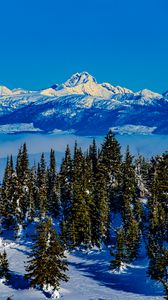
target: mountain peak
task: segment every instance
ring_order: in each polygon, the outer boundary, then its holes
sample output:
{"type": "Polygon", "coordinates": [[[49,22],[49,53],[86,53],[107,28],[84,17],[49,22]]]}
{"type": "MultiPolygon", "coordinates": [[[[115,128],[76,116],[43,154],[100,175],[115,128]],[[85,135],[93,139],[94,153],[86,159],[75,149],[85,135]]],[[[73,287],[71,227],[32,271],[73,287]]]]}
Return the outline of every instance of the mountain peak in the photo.
{"type": "Polygon", "coordinates": [[[84,71],[85,72],[77,73],[73,74],[65,83],[58,85],[59,84],[53,85],[48,89],[44,90],[43,89],[41,93],[46,95],[49,96],[53,96],[53,94],[56,96],[60,96],[72,94],[89,95],[89,96],[101,98],[105,99],[109,99],[113,94],[115,94],[133,93],[132,91],[122,87],[118,86],[115,87],[108,83],[97,83],[96,79],[91,75],[88,72],[84,71]]]}
{"type": "Polygon", "coordinates": [[[12,91],[6,87],[4,86],[0,86],[0,96],[2,96],[11,95],[12,93],[12,91]]]}
{"type": "Polygon", "coordinates": [[[92,82],[96,83],[96,79],[91,75],[88,72],[84,71],[85,72],[77,73],[73,74],[65,83],[65,86],[68,87],[74,87],[79,85],[89,83],[87,82],[92,82]]]}
{"type": "Polygon", "coordinates": [[[158,99],[162,98],[162,95],[154,92],[150,90],[146,89],[144,89],[140,91],[136,94],[140,94],[142,98],[150,99],[154,98],[158,98],[158,99]]]}

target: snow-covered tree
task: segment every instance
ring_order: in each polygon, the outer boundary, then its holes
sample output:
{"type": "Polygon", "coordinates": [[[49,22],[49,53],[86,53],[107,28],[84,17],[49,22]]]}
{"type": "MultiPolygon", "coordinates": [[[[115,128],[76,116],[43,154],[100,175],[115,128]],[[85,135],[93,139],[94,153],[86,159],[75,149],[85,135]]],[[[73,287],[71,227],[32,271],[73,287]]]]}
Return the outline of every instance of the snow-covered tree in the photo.
{"type": "Polygon", "coordinates": [[[68,269],[67,264],[65,260],[64,249],[62,246],[58,236],[52,224],[51,219],[47,219],[42,221],[38,226],[37,233],[30,257],[30,259],[26,268],[27,274],[24,276],[28,279],[30,279],[31,284],[33,287],[38,286],[45,290],[51,290],[53,294],[59,290],[60,282],[62,281],[66,281],[69,279],[65,273],[68,269]]]}
{"type": "Polygon", "coordinates": [[[38,165],[37,180],[38,190],[38,194],[39,210],[40,218],[45,218],[46,213],[47,209],[47,177],[46,166],[44,154],[43,152],[41,156],[40,162],[38,165]]]}
{"type": "Polygon", "coordinates": [[[0,278],[5,279],[3,280],[9,281],[10,278],[9,265],[6,252],[5,250],[3,253],[0,253],[0,278]]]}

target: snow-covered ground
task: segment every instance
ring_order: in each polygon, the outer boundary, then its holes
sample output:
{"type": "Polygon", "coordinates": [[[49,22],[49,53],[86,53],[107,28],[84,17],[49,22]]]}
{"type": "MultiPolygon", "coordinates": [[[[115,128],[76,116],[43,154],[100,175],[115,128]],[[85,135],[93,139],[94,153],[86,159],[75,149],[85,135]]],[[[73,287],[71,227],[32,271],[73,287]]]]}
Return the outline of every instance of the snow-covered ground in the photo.
{"type": "MultiPolygon", "coordinates": [[[[101,251],[94,249],[87,253],[76,251],[68,255],[69,269],[68,275],[70,278],[69,282],[61,284],[60,297],[63,300],[133,300],[159,300],[163,299],[163,292],[161,287],[146,277],[146,266],[147,262],[143,258],[120,274],[114,274],[109,271],[109,262],[111,258],[109,254],[109,250],[105,249],[101,251]]],[[[30,252],[31,242],[24,242],[24,240],[20,240],[16,241],[7,239],[4,245],[0,242],[0,251],[6,250],[9,260],[10,269],[12,272],[12,284],[9,286],[0,283],[0,299],[5,300],[10,296],[14,300],[44,300],[48,299],[48,295],[37,289],[30,288],[24,278],[25,270],[24,268],[27,257],[30,252]]]]}

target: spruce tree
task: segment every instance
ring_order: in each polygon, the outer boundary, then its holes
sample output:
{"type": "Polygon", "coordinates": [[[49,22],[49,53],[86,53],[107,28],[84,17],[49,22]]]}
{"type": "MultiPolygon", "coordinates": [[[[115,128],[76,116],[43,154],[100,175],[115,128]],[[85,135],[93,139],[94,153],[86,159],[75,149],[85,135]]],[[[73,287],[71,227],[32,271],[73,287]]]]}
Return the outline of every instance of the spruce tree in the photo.
{"type": "Polygon", "coordinates": [[[88,192],[85,179],[86,177],[86,161],[83,155],[82,150],[77,148],[77,145],[75,145],[74,157],[73,168],[73,200],[71,214],[69,221],[70,222],[69,226],[70,230],[70,240],[74,247],[75,246],[80,246],[82,243],[87,246],[90,245],[91,241],[91,220],[90,215],[89,200],[90,196],[88,192]]]}
{"type": "Polygon", "coordinates": [[[38,194],[39,210],[39,214],[40,218],[45,218],[47,207],[47,178],[46,165],[44,155],[44,153],[42,153],[41,157],[40,162],[38,165],[37,180],[38,190],[38,194]]]}
{"type": "Polygon", "coordinates": [[[0,253],[0,278],[4,278],[7,281],[9,281],[10,278],[9,265],[6,252],[5,251],[2,253],[0,253]]]}
{"type": "Polygon", "coordinates": [[[122,232],[123,242],[122,247],[124,247],[124,262],[129,263],[136,259],[138,256],[140,246],[141,234],[141,228],[140,224],[142,215],[142,207],[137,195],[137,188],[135,169],[133,163],[133,158],[130,153],[128,146],[127,148],[124,161],[122,165],[122,203],[121,207],[122,225],[122,230],[118,238],[118,233],[116,239],[116,248],[114,264],[116,259],[121,256],[121,251],[118,247],[118,240],[122,232]]]}
{"type": "Polygon", "coordinates": [[[148,275],[149,275],[151,279],[161,282],[164,288],[165,294],[165,299],[168,299],[168,249],[163,248],[159,250],[155,243],[155,245],[155,252],[152,253],[154,254],[150,256],[149,264],[148,269],[148,275]]]}
{"type": "Polygon", "coordinates": [[[61,199],[62,215],[63,220],[67,220],[69,216],[71,210],[72,204],[72,179],[73,181],[72,174],[72,161],[70,149],[68,144],[65,152],[65,156],[62,162],[60,169],[60,190],[61,196],[60,194],[61,199]]]}
{"type": "Polygon", "coordinates": [[[128,146],[127,148],[124,161],[122,167],[122,178],[123,176],[122,183],[122,215],[124,224],[126,224],[132,217],[133,213],[133,209],[132,209],[135,203],[136,195],[136,185],[135,172],[133,164],[133,159],[132,154],[131,156],[128,146]]]}
{"type": "Polygon", "coordinates": [[[92,169],[93,175],[95,175],[97,170],[98,154],[96,143],[95,139],[93,139],[93,141],[89,148],[89,157],[92,163],[92,169]]]}
{"type": "Polygon", "coordinates": [[[73,184],[73,180],[72,161],[70,149],[68,144],[65,152],[65,156],[63,159],[61,164],[59,177],[60,187],[60,192],[61,210],[60,223],[62,240],[67,241],[65,240],[70,240],[69,233],[69,221],[71,217],[72,211],[73,191],[73,187],[72,189],[73,184]]]}
{"type": "Polygon", "coordinates": [[[30,259],[26,268],[27,273],[25,276],[26,278],[31,280],[32,287],[39,286],[43,289],[47,287],[51,287],[53,291],[58,290],[60,285],[60,281],[67,281],[68,279],[65,273],[68,269],[65,260],[64,250],[61,244],[54,228],[51,222],[51,218],[43,221],[38,225],[37,232],[37,237],[35,238],[35,242],[32,249],[32,254],[30,255],[30,259]]]}
{"type": "Polygon", "coordinates": [[[138,192],[140,197],[148,197],[149,195],[149,186],[151,178],[150,177],[150,171],[151,165],[149,161],[145,159],[142,155],[139,155],[137,159],[135,161],[135,169],[137,184],[138,192]]]}
{"type": "Polygon", "coordinates": [[[104,177],[104,173],[101,168],[101,164],[100,166],[98,162],[96,178],[94,180],[94,190],[93,194],[94,200],[94,206],[92,212],[92,234],[94,243],[98,246],[101,246],[102,242],[110,242],[110,206],[106,182],[106,178],[104,177]]]}
{"type": "Polygon", "coordinates": [[[140,235],[139,226],[138,222],[134,219],[127,224],[127,228],[125,225],[117,231],[116,238],[116,243],[111,252],[111,254],[114,258],[111,262],[111,268],[113,269],[120,268],[125,264],[132,262],[138,257],[140,245],[140,235]]]}
{"type": "Polygon", "coordinates": [[[36,211],[38,208],[38,193],[37,180],[36,167],[35,165],[31,168],[30,173],[30,178],[28,186],[29,190],[29,201],[27,213],[27,220],[31,222],[36,215],[36,211]]]}
{"type": "Polygon", "coordinates": [[[61,203],[60,186],[60,177],[58,173],[55,179],[55,182],[53,187],[50,199],[50,209],[49,211],[50,215],[56,218],[59,218],[61,213],[61,203]]]}
{"type": "Polygon", "coordinates": [[[149,219],[148,242],[148,251],[149,263],[148,274],[151,278],[161,282],[165,290],[166,297],[164,298],[168,299],[168,250],[166,246],[168,241],[168,187],[168,154],[166,153],[161,156],[156,158],[153,162],[153,170],[151,186],[151,197],[149,203],[149,219]]]}
{"type": "Polygon", "coordinates": [[[111,211],[116,211],[120,210],[121,202],[121,189],[120,191],[121,185],[121,157],[120,146],[114,135],[111,130],[110,130],[106,136],[99,155],[98,159],[99,167],[101,166],[101,169],[104,174],[104,175],[106,182],[108,195],[111,211]]]}
{"type": "Polygon", "coordinates": [[[111,250],[111,256],[114,257],[112,261],[111,260],[110,268],[113,270],[118,269],[120,271],[121,268],[124,267],[125,262],[126,264],[127,258],[126,248],[125,241],[125,233],[123,228],[121,228],[117,230],[116,242],[116,246],[111,250]]]}
{"type": "Polygon", "coordinates": [[[133,159],[132,154],[131,156],[128,146],[127,148],[123,165],[123,178],[122,183],[123,181],[122,190],[122,211],[123,225],[125,232],[126,239],[127,257],[128,262],[130,262],[137,258],[140,246],[141,232],[141,226],[142,208],[141,203],[138,197],[137,192],[137,186],[135,170],[133,163],[133,159]]]}
{"type": "Polygon", "coordinates": [[[28,155],[26,143],[24,143],[22,147],[19,150],[19,152],[17,158],[16,167],[17,183],[17,187],[18,201],[17,199],[18,205],[18,210],[20,211],[21,219],[21,223],[22,223],[26,220],[28,212],[29,204],[29,194],[30,176],[30,172],[28,155]]]}
{"type": "Polygon", "coordinates": [[[50,165],[48,171],[47,194],[47,208],[50,214],[56,217],[59,215],[60,209],[60,200],[59,181],[59,177],[56,173],[56,164],[55,151],[52,149],[51,148],[50,155],[50,165]]]}
{"type": "Polygon", "coordinates": [[[141,237],[140,234],[140,230],[138,221],[134,218],[133,217],[124,229],[125,231],[125,235],[126,255],[127,261],[128,263],[132,262],[138,257],[140,246],[141,237]]]}
{"type": "Polygon", "coordinates": [[[15,192],[16,186],[16,173],[14,172],[13,165],[13,160],[11,155],[11,158],[8,157],[7,160],[4,176],[2,184],[0,202],[0,212],[3,218],[2,221],[5,226],[9,229],[10,227],[11,226],[15,224],[15,220],[16,216],[15,214],[16,208],[16,196],[15,192]]]}
{"type": "Polygon", "coordinates": [[[69,247],[82,246],[88,247],[95,243],[95,238],[94,234],[92,230],[94,221],[94,217],[93,217],[95,206],[94,202],[93,189],[93,178],[92,161],[88,154],[83,154],[81,149],[77,147],[77,143],[75,143],[74,154],[74,158],[71,162],[70,156],[69,147],[67,148],[65,158],[62,163],[60,175],[61,186],[61,190],[62,216],[61,229],[62,227],[62,237],[65,242],[66,239],[66,243],[69,247]]]}

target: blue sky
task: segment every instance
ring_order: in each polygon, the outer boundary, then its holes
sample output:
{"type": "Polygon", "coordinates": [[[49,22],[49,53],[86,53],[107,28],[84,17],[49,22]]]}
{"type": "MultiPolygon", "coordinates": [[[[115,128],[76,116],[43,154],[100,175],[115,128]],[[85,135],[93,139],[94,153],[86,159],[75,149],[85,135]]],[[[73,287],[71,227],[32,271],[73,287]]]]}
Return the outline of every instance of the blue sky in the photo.
{"type": "Polygon", "coordinates": [[[54,84],[63,82],[75,72],[87,71],[96,77],[99,82],[105,81],[127,87],[136,91],[143,88],[148,88],[161,93],[168,89],[168,24],[167,20],[168,10],[168,0],[162,0],[77,0],[3,0],[0,7],[0,83],[12,88],[19,87],[30,89],[40,89],[54,84]]]}

